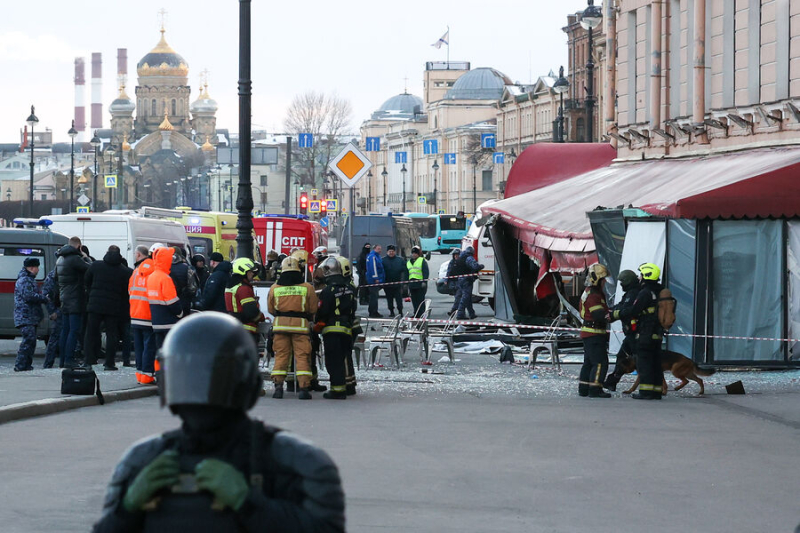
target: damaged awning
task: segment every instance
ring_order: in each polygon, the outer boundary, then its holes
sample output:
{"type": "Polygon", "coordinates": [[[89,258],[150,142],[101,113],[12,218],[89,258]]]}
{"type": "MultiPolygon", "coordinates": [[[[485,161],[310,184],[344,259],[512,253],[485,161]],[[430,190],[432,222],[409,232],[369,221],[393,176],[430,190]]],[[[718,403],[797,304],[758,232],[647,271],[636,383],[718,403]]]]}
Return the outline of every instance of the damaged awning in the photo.
{"type": "Polygon", "coordinates": [[[595,246],[587,213],[599,207],[634,206],[656,216],[697,219],[780,218],[798,217],[800,211],[800,147],[775,147],[692,158],[618,163],[591,171],[557,183],[486,206],[485,211],[500,214],[502,222],[511,226],[514,236],[522,242],[525,252],[552,271],[579,272],[596,260],[595,246]]]}

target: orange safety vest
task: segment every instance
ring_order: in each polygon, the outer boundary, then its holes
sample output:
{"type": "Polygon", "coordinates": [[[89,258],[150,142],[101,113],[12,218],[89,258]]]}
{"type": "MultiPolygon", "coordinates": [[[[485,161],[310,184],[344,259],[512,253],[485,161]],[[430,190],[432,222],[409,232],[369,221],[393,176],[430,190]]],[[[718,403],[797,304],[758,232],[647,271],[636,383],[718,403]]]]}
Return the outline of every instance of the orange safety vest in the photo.
{"type": "Polygon", "coordinates": [[[130,299],[129,298],[131,325],[151,326],[151,315],[149,301],[147,294],[147,278],[154,270],[154,264],[152,260],[148,258],[141,262],[130,277],[128,290],[130,299]]]}

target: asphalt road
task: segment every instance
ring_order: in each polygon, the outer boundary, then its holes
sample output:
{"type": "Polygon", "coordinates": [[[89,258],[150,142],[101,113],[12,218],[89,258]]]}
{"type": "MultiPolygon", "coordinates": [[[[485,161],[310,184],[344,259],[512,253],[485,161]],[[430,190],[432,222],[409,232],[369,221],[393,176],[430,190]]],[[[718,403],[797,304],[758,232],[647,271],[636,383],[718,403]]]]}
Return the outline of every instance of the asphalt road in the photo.
{"type": "MultiPolygon", "coordinates": [[[[694,398],[695,391],[672,393],[663,402],[642,402],[620,397],[607,400],[577,398],[574,394],[574,376],[543,372],[538,380],[529,379],[526,370],[496,363],[488,357],[466,355],[456,367],[436,366],[446,374],[427,377],[416,370],[362,372],[358,395],[344,402],[298,401],[290,393],[283,401],[262,397],[251,414],[321,443],[339,465],[347,494],[348,531],[480,532],[497,531],[568,532],[580,531],[609,532],[627,531],[792,532],[799,522],[800,418],[796,409],[800,395],[795,384],[788,392],[731,397],[716,392],[705,399],[694,398]]],[[[122,451],[139,438],[175,427],[179,422],[151,398],[88,408],[4,425],[0,434],[0,502],[0,523],[4,532],[86,531],[99,514],[105,485],[122,451]]]]}

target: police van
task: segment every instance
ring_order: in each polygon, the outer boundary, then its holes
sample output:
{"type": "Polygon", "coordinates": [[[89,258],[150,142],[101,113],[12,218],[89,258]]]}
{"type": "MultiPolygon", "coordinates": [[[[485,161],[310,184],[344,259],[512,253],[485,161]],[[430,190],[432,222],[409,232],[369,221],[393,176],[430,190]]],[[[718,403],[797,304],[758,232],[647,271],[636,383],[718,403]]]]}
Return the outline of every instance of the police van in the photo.
{"type": "MultiPolygon", "coordinates": [[[[36,279],[40,287],[48,273],[55,267],[56,252],[68,242],[68,236],[48,229],[52,224],[34,219],[18,219],[14,221],[17,228],[0,228],[0,339],[12,339],[19,335],[19,331],[14,325],[14,289],[18,275],[22,268],[24,260],[29,257],[37,257],[40,262],[40,269],[36,279]]],[[[48,335],[49,329],[48,313],[44,312],[44,319],[37,328],[37,337],[44,338],[48,335]]]]}

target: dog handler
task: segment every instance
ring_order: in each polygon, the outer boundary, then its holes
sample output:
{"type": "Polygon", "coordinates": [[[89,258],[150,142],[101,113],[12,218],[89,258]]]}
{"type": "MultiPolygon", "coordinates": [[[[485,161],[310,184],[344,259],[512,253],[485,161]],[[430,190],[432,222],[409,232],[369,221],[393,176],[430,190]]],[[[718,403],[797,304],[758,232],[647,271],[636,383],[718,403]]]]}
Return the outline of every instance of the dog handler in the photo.
{"type": "Polygon", "coordinates": [[[609,398],[612,396],[603,390],[603,383],[605,379],[608,366],[608,345],[609,335],[607,331],[609,312],[603,289],[608,272],[607,268],[599,263],[595,263],[589,267],[586,282],[587,286],[580,300],[580,315],[583,322],[580,334],[584,344],[584,361],[580,371],[579,384],[579,396],[586,397],[609,398]]]}
{"type": "MultiPolygon", "coordinates": [[[[636,319],[630,318],[622,321],[623,332],[625,337],[617,354],[615,367],[612,373],[608,375],[604,383],[604,387],[612,391],[616,391],[616,386],[625,372],[624,368],[629,359],[635,357],[636,331],[636,319]]],[[[631,306],[635,300],[641,287],[637,276],[632,270],[624,270],[618,275],[618,280],[624,293],[622,298],[619,303],[614,306],[612,313],[612,322],[619,320],[620,310],[624,307],[631,306]]]]}

